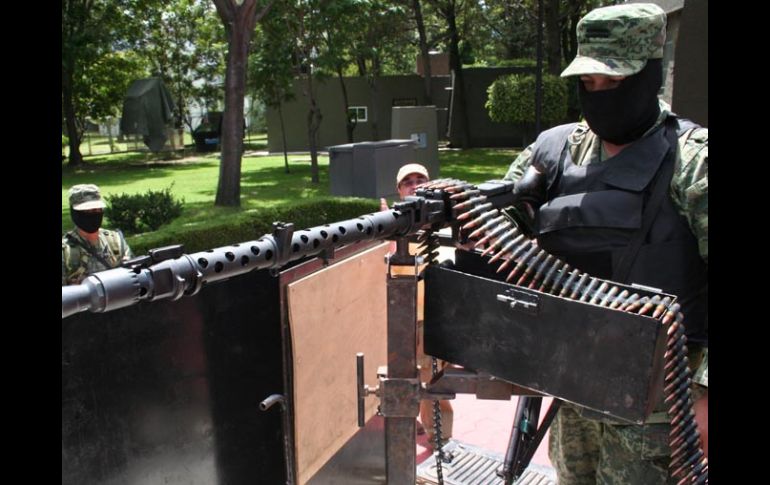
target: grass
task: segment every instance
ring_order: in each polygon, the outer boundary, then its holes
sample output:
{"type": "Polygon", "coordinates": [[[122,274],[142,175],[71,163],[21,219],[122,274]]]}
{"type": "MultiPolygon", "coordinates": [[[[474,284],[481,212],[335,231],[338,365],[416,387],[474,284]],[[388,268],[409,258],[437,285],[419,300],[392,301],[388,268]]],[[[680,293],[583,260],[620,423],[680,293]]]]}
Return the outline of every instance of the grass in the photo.
{"type": "Polygon", "coordinates": [[[455,178],[477,184],[489,180],[502,178],[509,167],[521,150],[516,149],[488,148],[474,148],[463,150],[457,149],[447,150],[439,152],[440,164],[440,177],[445,178],[455,178]]]}
{"type": "MultiPolygon", "coordinates": [[[[160,156],[144,153],[127,153],[86,157],[86,164],[74,170],[62,163],[62,233],[72,228],[69,211],[67,191],[73,185],[83,183],[97,183],[105,196],[127,193],[131,194],[163,189],[173,184],[172,193],[185,201],[183,215],[153,233],[134,235],[128,238],[129,245],[144,244],[149,240],[191,229],[215,229],[228,224],[236,225],[245,221],[259,209],[294,205],[298,203],[329,197],[328,156],[319,156],[319,184],[312,184],[309,158],[307,154],[289,156],[290,174],[285,174],[283,156],[245,156],[242,163],[241,194],[241,208],[217,207],[213,206],[219,174],[219,152],[208,154],[197,154],[185,159],[165,160],[160,156]]],[[[440,151],[441,178],[456,178],[475,183],[502,177],[519,151],[510,149],[467,149],[440,151]]],[[[107,220],[104,227],[110,227],[107,220]]]]}

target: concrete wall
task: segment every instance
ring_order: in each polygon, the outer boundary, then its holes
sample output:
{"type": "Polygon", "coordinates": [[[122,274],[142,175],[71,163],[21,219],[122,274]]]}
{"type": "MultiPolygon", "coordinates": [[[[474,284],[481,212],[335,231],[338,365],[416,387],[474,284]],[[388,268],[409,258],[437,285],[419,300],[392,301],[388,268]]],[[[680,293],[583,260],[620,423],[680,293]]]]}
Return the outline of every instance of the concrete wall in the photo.
{"type": "MultiPolygon", "coordinates": [[[[368,110],[368,121],[358,123],[355,129],[353,142],[385,140],[391,137],[391,110],[393,106],[412,102],[416,105],[425,105],[423,79],[415,74],[402,76],[385,76],[378,80],[376,96],[373,96],[366,79],[358,77],[345,78],[346,87],[350,106],[366,106],[368,110]],[[374,137],[372,128],[375,114],[377,118],[378,136],[374,137]]],[[[318,82],[316,99],[323,117],[318,134],[319,146],[324,149],[329,146],[348,143],[345,126],[345,113],[339,80],[335,77],[318,82]]],[[[298,79],[294,81],[295,100],[284,104],[282,109],[286,131],[287,147],[289,151],[308,151],[308,132],[307,127],[308,99],[302,94],[302,81],[298,79]]],[[[439,76],[432,79],[433,100],[437,110],[438,137],[443,138],[446,132],[449,91],[445,89],[449,84],[449,76],[439,76]]],[[[268,150],[272,152],[283,151],[278,111],[270,107],[267,111],[268,137],[268,150]]]]}
{"type": "Polygon", "coordinates": [[[663,61],[664,73],[664,86],[660,96],[672,106],[672,110],[679,115],[690,119],[704,126],[708,126],[708,0],[635,0],[628,3],[650,2],[659,5],[667,14],[667,35],[663,61]]]}
{"type": "MultiPolygon", "coordinates": [[[[345,78],[350,106],[367,106],[369,121],[357,124],[353,142],[387,140],[391,135],[391,108],[413,100],[418,107],[425,104],[422,77],[415,75],[383,76],[378,83],[376,96],[373,97],[367,80],[357,77],[345,78]],[[372,127],[375,110],[378,118],[378,137],[374,137],[372,127]]],[[[487,88],[497,77],[508,74],[533,71],[527,68],[469,68],[464,70],[467,104],[472,147],[523,146],[525,128],[519,125],[492,122],[484,106],[487,99],[487,88]]],[[[317,82],[317,99],[323,118],[318,135],[320,148],[348,143],[345,127],[345,116],[340,84],[336,77],[317,82]]],[[[309,146],[307,128],[308,99],[302,94],[301,80],[294,80],[295,99],[283,105],[284,124],[286,129],[287,147],[288,151],[307,151],[309,146]]],[[[451,76],[435,76],[432,80],[432,94],[437,113],[438,140],[447,140],[448,115],[451,92],[451,76]]],[[[268,151],[279,152],[283,149],[277,109],[268,108],[267,113],[268,135],[268,151]]]]}

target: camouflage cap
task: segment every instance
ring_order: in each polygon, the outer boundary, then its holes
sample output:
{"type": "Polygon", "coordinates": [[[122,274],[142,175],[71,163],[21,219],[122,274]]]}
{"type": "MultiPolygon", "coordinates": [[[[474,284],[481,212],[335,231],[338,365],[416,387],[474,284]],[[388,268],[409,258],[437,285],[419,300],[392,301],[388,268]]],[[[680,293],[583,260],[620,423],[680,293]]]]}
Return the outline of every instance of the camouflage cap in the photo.
{"type": "Polygon", "coordinates": [[[69,199],[70,207],[75,210],[87,210],[92,209],[105,208],[106,205],[101,196],[99,188],[95,185],[91,184],[80,184],[74,186],[69,189],[69,199]]]}
{"type": "Polygon", "coordinates": [[[629,76],[637,73],[643,69],[648,59],[662,58],[666,32],[666,14],[659,6],[649,3],[633,3],[594,9],[581,19],[577,26],[578,52],[571,64],[561,73],[561,77],[595,74],[613,76],[629,76]]]}

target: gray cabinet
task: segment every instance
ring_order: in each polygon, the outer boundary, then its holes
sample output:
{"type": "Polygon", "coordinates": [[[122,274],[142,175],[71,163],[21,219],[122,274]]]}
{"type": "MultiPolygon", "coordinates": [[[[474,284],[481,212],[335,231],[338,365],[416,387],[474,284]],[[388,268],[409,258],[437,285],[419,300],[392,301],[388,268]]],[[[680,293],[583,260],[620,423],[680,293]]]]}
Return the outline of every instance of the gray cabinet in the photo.
{"type": "Polygon", "coordinates": [[[336,196],[352,196],[368,198],[391,197],[397,195],[396,184],[396,176],[399,168],[405,164],[414,162],[415,141],[408,139],[395,139],[373,142],[363,142],[332,146],[328,147],[329,159],[330,193],[336,196]]]}

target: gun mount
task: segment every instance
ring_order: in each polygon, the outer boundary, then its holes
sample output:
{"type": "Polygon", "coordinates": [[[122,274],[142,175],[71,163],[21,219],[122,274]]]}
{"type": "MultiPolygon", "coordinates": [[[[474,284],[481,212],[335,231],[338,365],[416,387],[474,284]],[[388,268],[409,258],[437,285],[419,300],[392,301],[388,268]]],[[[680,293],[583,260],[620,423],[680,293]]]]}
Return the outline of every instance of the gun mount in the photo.
{"type": "MultiPolygon", "coordinates": [[[[489,245],[481,256],[497,251],[485,264],[503,258],[503,266],[513,267],[506,281],[517,277],[515,286],[483,280],[485,273],[463,275],[434,265],[425,273],[430,296],[437,293],[448,301],[426,297],[426,342],[428,353],[508,381],[512,387],[493,390],[497,397],[514,392],[524,395],[544,393],[639,423],[650,410],[650,391],[660,388],[662,352],[666,344],[666,330],[679,310],[674,297],[652,290],[639,291],[583,274],[541,250],[519,231],[517,222],[508,220],[500,211],[512,203],[510,182],[491,181],[478,186],[447,180],[430,182],[411,197],[387,210],[308,229],[295,230],[292,223],[275,222],[273,232],[258,239],[188,255],[179,248],[160,248],[119,268],[92,274],[80,285],[62,287],[62,318],[84,311],[102,313],[128,307],[142,301],[174,300],[198,294],[203,287],[260,269],[277,270],[294,261],[313,256],[330,259],[336,250],[364,241],[397,239],[400,252],[388,264],[413,267],[416,273],[407,277],[388,276],[388,367],[377,393],[386,422],[388,467],[387,476],[391,483],[414,483],[414,448],[407,445],[414,439],[414,403],[427,398],[445,398],[462,389],[490,390],[489,382],[482,379],[438,374],[425,389],[415,379],[414,347],[403,343],[414,337],[416,283],[420,277],[413,259],[404,258],[406,237],[423,230],[423,257],[434,263],[434,230],[451,226],[458,254],[477,254],[468,250],[468,238],[479,237],[489,245]],[[527,360],[514,351],[519,342],[528,342],[546,351],[551,328],[537,320],[545,315],[561,314],[558,308],[569,308],[572,331],[583,328],[578,320],[603,318],[599,325],[588,326],[586,332],[617,332],[621,327],[612,323],[618,316],[649,331],[625,333],[621,338],[643,340],[643,346],[627,340],[625,348],[641,348],[636,373],[615,386],[615,394],[595,392],[587,394],[579,387],[551,385],[569,380],[565,375],[539,371],[555,371],[565,363],[548,360],[546,352],[537,352],[540,369],[522,373],[527,360]],[[504,319],[479,318],[487,309],[484,304],[454,308],[470,294],[461,289],[469,283],[471,289],[489,286],[495,311],[518,325],[499,328],[504,319]],[[458,334],[469,321],[484,327],[473,331],[483,339],[464,346],[451,338],[458,334]],[[514,349],[512,354],[489,352],[496,345],[514,349]],[[441,278],[463,278],[451,284],[441,291],[441,278]],[[631,402],[617,398],[633,387],[631,402]],[[502,361],[511,357],[518,359],[516,367],[502,361]],[[533,330],[538,328],[542,338],[532,339],[533,330]],[[462,312],[463,318],[451,320],[462,312]]],[[[511,439],[517,443],[504,473],[508,482],[517,476],[525,467],[545,429],[524,428],[511,439]]],[[[522,406],[519,419],[531,422],[539,410],[539,400],[522,406]]],[[[690,450],[678,450],[678,464],[696,462],[699,456],[690,450]]],[[[678,409],[687,409],[686,397],[676,387],[678,409]]],[[[681,354],[683,334],[668,345],[681,354]]],[[[601,343],[607,351],[607,340],[585,337],[585,344],[601,343]]],[[[686,375],[670,374],[666,381],[686,382],[686,375]]],[[[369,392],[359,384],[359,404],[369,392]]],[[[484,302],[485,295],[476,295],[473,303],[484,302]]],[[[582,349],[585,355],[592,355],[592,349],[582,349]]],[[[287,466],[290,482],[293,467],[287,466]]]]}

